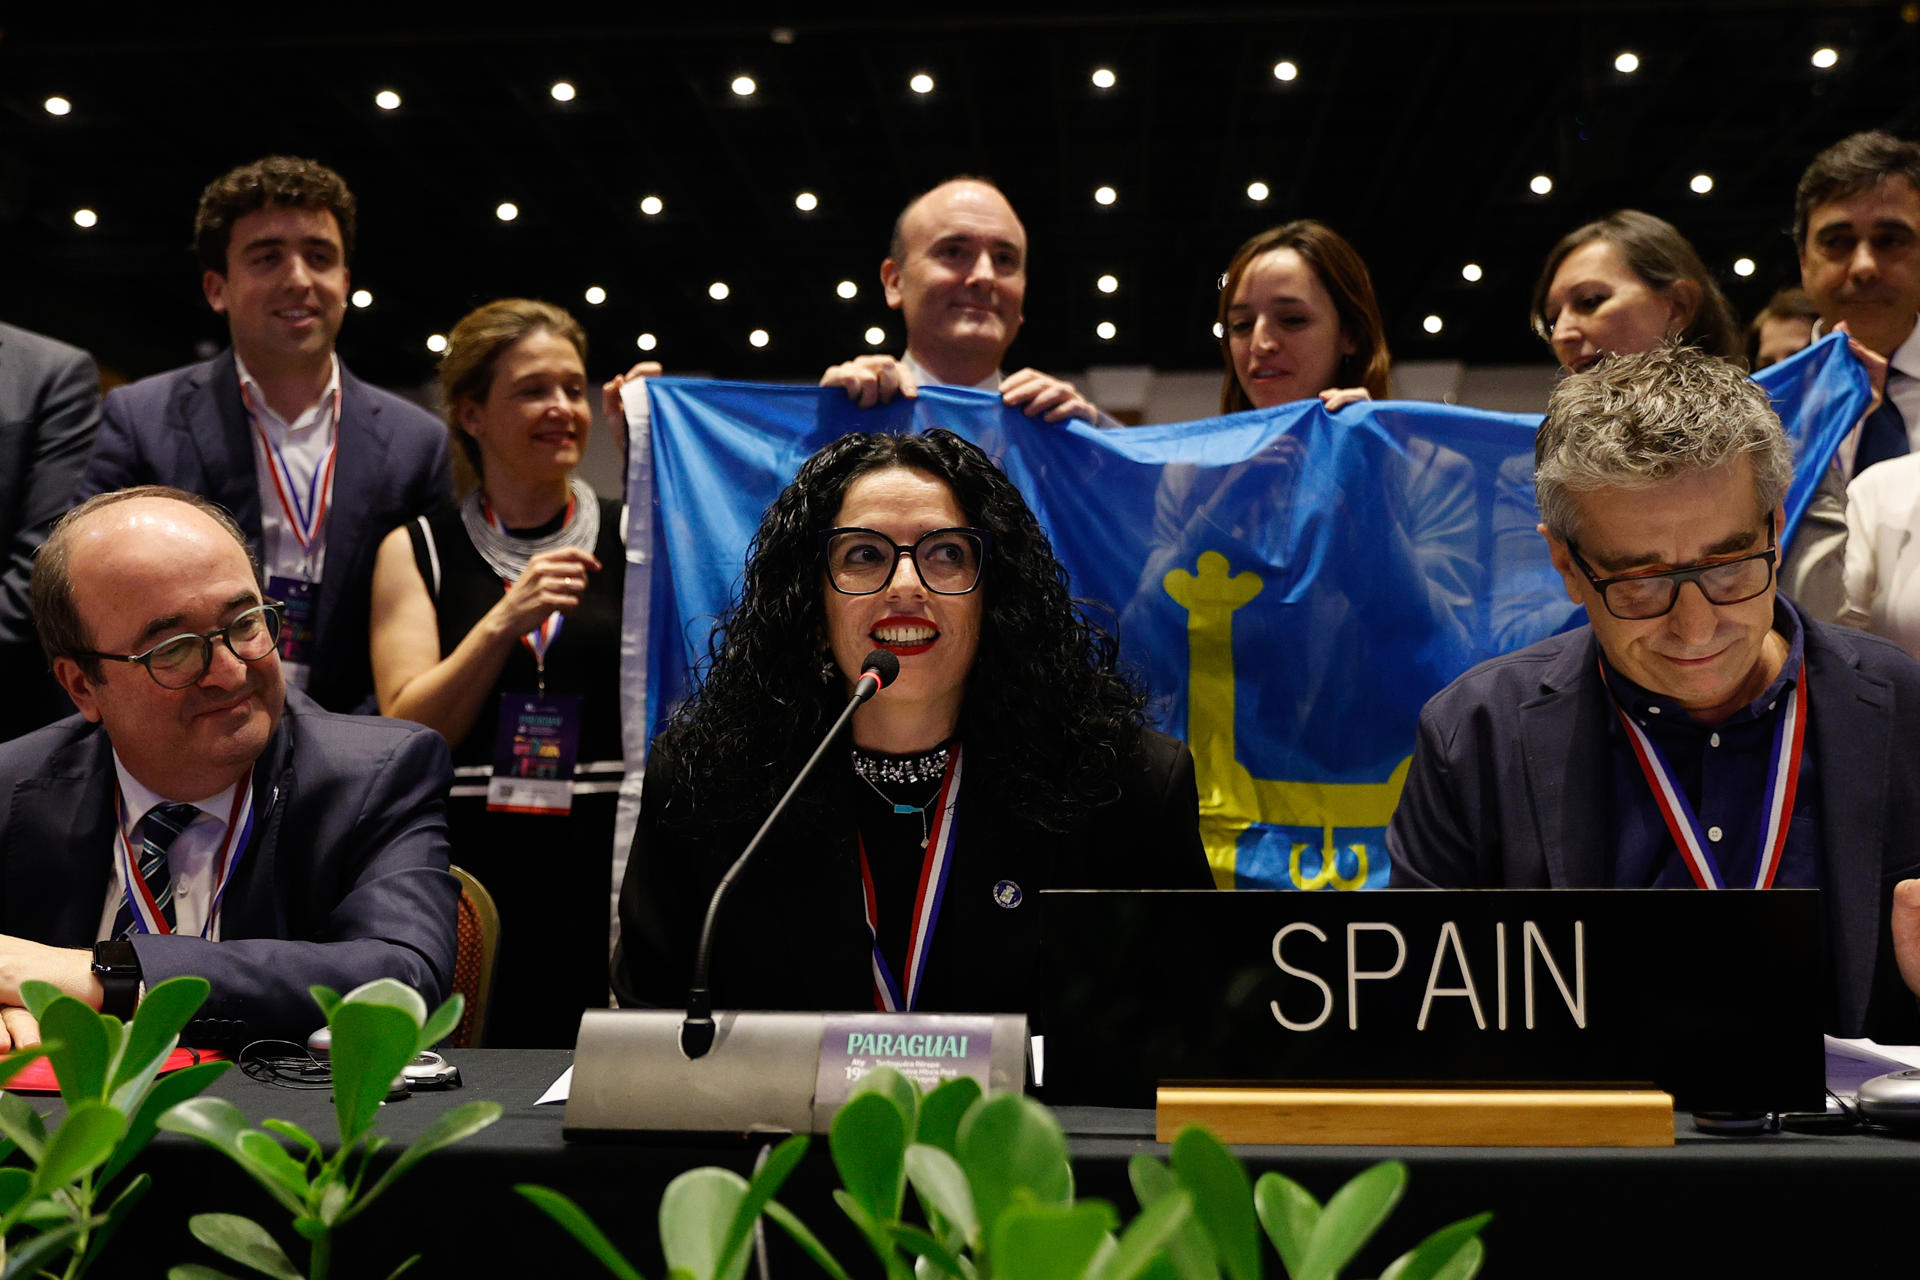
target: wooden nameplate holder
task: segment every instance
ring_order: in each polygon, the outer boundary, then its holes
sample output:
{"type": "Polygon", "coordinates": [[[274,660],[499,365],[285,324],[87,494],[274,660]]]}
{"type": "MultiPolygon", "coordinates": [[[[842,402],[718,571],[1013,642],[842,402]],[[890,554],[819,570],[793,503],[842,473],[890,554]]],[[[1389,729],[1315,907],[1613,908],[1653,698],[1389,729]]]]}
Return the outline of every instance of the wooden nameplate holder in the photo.
{"type": "Polygon", "coordinates": [[[1669,1093],[1651,1088],[1337,1088],[1161,1086],[1157,1091],[1156,1140],[1168,1143],[1186,1125],[1203,1124],[1225,1143],[1318,1145],[1630,1147],[1672,1146],[1674,1142],[1674,1099],[1669,1093]]]}

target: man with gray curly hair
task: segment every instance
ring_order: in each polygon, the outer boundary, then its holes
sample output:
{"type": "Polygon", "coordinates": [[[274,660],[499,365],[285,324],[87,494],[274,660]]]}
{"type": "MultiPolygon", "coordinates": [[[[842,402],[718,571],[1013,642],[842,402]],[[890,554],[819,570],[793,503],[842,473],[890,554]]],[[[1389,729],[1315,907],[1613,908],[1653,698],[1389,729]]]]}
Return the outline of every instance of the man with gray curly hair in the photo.
{"type": "Polygon", "coordinates": [[[1920,849],[1911,840],[1920,809],[1920,666],[1888,642],[1811,620],[1776,589],[1779,542],[1792,450],[1763,392],[1726,363],[1688,348],[1670,347],[1613,359],[1558,386],[1536,443],[1536,486],[1549,556],[1588,624],[1475,668],[1428,702],[1401,802],[1387,834],[1396,887],[1821,887],[1832,978],[1825,1019],[1829,1032],[1908,1044],[1920,1036],[1920,849]],[[1666,788],[1686,802],[1662,807],[1655,795],[1666,788]]]}

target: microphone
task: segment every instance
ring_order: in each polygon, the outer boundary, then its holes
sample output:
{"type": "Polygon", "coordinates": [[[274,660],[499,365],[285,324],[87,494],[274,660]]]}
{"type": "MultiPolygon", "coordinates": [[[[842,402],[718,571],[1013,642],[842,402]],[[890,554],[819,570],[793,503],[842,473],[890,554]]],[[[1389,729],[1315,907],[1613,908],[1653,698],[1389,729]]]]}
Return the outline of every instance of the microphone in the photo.
{"type": "Polygon", "coordinates": [[[711,941],[719,908],[730,887],[746,867],[788,805],[818,765],[857,709],[899,676],[899,658],[887,649],[874,649],[866,655],[848,703],[742,853],[723,876],[710,899],[695,954],[686,1018],[681,1031],[681,1049],[690,1060],[704,1056],[711,1047],[715,1036],[709,980],[711,941]]]}

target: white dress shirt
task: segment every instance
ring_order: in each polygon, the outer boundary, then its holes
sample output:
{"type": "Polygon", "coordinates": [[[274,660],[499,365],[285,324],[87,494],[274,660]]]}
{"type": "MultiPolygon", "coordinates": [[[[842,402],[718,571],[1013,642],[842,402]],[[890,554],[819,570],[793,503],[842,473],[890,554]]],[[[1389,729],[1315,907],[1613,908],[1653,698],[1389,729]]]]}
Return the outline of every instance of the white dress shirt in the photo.
{"type": "MultiPolygon", "coordinates": [[[[302,501],[316,470],[324,465],[335,434],[335,406],[342,387],[338,357],[333,357],[330,378],[319,399],[288,423],[267,402],[265,394],[236,353],[236,367],[253,424],[259,428],[252,438],[260,500],[263,538],[263,568],[268,575],[320,582],[325,560],[325,525],[317,532],[311,554],[303,550],[288,519],[276,486],[272,456],[260,438],[260,431],[278,449],[300,489],[302,501]]],[[[331,507],[331,476],[323,499],[331,507]]]]}

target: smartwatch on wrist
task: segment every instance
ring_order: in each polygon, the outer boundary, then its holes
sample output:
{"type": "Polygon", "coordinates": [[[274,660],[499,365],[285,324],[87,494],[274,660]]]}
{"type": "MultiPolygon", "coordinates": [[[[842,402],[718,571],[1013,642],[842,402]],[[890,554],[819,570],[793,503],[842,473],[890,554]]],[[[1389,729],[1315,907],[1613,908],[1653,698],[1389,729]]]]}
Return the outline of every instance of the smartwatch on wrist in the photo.
{"type": "Polygon", "coordinates": [[[143,977],[140,963],[134,945],[124,938],[94,943],[92,971],[103,987],[101,1012],[125,1019],[130,1018],[137,1004],[143,977]]]}

